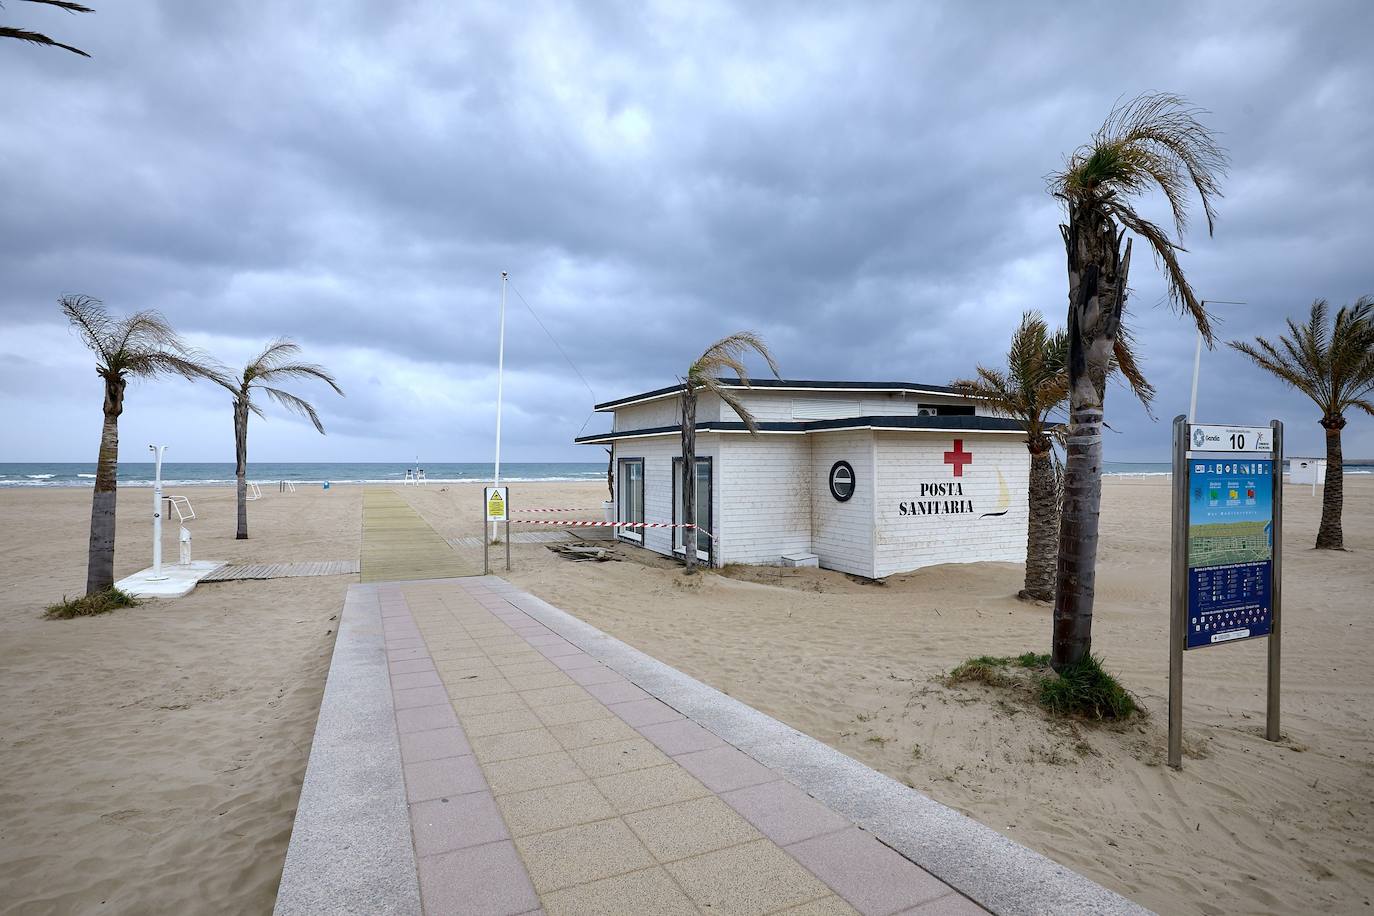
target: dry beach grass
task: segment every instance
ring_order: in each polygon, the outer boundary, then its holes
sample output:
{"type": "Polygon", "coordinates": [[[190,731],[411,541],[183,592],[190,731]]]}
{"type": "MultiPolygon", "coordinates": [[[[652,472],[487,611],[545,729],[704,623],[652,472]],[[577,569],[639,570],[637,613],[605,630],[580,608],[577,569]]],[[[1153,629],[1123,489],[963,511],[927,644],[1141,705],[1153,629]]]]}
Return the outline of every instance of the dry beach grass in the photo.
{"type": "MultiPolygon", "coordinates": [[[[1153,714],[1126,726],[1103,727],[1053,720],[1015,696],[976,684],[947,686],[942,676],[969,656],[1047,650],[1049,609],[1015,601],[1021,570],[1011,563],[938,567],[868,585],[825,571],[746,568],[685,578],[672,563],[624,548],[621,563],[570,563],[539,545],[515,545],[512,581],[642,649],[1163,913],[1366,912],[1374,887],[1374,736],[1374,617],[1374,480],[1356,477],[1347,482],[1347,554],[1308,550],[1320,504],[1301,489],[1289,489],[1283,744],[1263,741],[1263,642],[1188,654],[1186,756],[1181,774],[1163,767],[1168,486],[1158,479],[1112,479],[1106,483],[1095,649],[1153,714]]],[[[0,912],[267,912],[280,871],[343,594],[351,576],[206,585],[188,597],[71,621],[40,621],[41,608],[82,583],[88,491],[7,490],[0,497],[0,873],[0,912]]],[[[253,540],[233,542],[232,490],[191,491],[198,510],[196,556],[245,561],[348,559],[358,556],[360,491],[343,487],[253,503],[253,540]]],[[[449,538],[479,533],[477,487],[433,485],[398,492],[449,538]]],[[[148,552],[145,489],[122,492],[118,574],[138,569],[148,552]]],[[[599,506],[601,484],[515,484],[514,505],[599,506]]]]}

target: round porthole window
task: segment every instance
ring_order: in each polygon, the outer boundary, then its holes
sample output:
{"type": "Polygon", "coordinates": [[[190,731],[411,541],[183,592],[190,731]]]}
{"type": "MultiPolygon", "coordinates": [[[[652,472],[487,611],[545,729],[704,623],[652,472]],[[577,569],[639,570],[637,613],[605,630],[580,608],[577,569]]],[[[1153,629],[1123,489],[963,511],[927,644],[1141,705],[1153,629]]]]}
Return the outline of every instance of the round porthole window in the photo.
{"type": "Polygon", "coordinates": [[[836,462],[829,471],[829,488],[832,495],[837,501],[846,502],[853,496],[855,485],[855,478],[852,466],[847,462],[842,460],[836,462]]]}

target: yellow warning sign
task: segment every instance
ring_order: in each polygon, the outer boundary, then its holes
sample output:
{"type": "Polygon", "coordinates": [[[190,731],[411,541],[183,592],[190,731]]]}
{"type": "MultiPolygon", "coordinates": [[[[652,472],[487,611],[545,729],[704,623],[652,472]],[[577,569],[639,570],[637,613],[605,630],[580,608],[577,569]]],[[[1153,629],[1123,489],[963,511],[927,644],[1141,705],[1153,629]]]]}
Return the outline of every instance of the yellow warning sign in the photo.
{"type": "Polygon", "coordinates": [[[508,487],[487,487],[484,492],[485,496],[484,500],[486,513],[486,521],[490,522],[497,521],[506,521],[508,517],[508,487]]]}

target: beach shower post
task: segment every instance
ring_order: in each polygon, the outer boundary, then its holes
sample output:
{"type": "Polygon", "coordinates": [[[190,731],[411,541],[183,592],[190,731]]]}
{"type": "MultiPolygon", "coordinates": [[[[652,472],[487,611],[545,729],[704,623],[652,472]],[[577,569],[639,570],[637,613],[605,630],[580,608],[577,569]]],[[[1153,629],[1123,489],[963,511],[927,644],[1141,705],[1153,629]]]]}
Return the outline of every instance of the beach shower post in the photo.
{"type": "Polygon", "coordinates": [[[149,449],[154,453],[155,474],[153,491],[154,495],[153,530],[153,569],[148,581],[163,581],[168,577],[162,574],[162,508],[163,500],[162,477],[162,464],[166,446],[149,445],[149,449]]]}

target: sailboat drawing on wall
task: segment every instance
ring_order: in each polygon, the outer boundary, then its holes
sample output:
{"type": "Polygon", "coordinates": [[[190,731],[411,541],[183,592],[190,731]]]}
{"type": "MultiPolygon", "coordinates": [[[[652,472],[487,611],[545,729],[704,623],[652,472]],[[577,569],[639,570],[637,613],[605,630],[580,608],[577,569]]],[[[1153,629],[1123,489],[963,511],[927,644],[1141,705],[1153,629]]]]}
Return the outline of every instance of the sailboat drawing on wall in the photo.
{"type": "Polygon", "coordinates": [[[997,505],[997,511],[983,513],[979,518],[998,517],[1006,515],[1009,510],[1010,504],[1010,492],[1006,481],[1000,469],[996,471],[999,491],[999,495],[997,505]]]}

